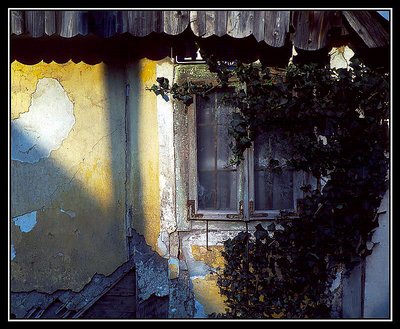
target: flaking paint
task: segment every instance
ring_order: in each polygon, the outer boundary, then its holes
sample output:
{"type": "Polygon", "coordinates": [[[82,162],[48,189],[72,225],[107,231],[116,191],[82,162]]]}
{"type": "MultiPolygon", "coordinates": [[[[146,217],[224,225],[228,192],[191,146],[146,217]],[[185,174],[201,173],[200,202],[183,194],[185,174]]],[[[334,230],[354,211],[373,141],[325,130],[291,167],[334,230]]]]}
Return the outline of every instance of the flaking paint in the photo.
{"type": "Polygon", "coordinates": [[[27,233],[31,231],[35,226],[37,222],[36,216],[38,211],[34,211],[29,213],[18,216],[12,219],[14,225],[18,226],[21,232],[27,233]]]}
{"type": "Polygon", "coordinates": [[[12,120],[11,125],[11,159],[23,162],[35,163],[49,156],[52,151],[58,149],[67,137],[72,128],[75,123],[75,118],[73,112],[73,105],[62,86],[56,79],[50,78],[38,79],[36,90],[32,95],[32,99],[28,112],[24,112],[16,119],[12,120]]]}
{"type": "MultiPolygon", "coordinates": [[[[114,64],[107,65],[103,63],[92,65],[81,62],[76,64],[71,61],[63,64],[41,62],[34,65],[25,65],[15,61],[11,64],[11,119],[17,119],[28,110],[39,79],[55,79],[60,83],[72,104],[76,122],[58,149],[51,152],[50,156],[35,163],[11,162],[11,216],[16,217],[37,210],[35,228],[27,233],[22,233],[16,225],[10,226],[13,245],[18,254],[11,264],[11,291],[25,291],[36,290],[46,292],[52,292],[58,289],[71,289],[78,292],[97,273],[109,275],[126,260],[124,221],[124,165],[125,161],[124,142],[124,108],[125,94],[124,81],[125,73],[124,68],[114,64]]],[[[39,106],[47,101],[45,97],[40,99],[39,106]]]]}

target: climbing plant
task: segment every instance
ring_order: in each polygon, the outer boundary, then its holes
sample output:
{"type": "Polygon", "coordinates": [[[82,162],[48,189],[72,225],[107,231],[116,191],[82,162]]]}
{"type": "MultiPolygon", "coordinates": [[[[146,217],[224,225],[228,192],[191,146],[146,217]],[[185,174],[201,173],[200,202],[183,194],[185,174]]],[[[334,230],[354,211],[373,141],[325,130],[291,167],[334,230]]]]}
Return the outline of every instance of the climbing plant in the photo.
{"type": "Polygon", "coordinates": [[[335,69],[317,64],[289,65],[283,75],[273,75],[267,67],[254,64],[243,64],[236,60],[235,65],[228,65],[214,56],[201,52],[211,72],[215,72],[218,78],[216,84],[204,84],[188,81],[180,85],[176,84],[170,85],[167,79],[160,77],[149,90],[167,99],[167,94],[189,106],[193,101],[193,96],[207,97],[208,93],[216,87],[223,89],[235,82],[236,93],[226,93],[222,101],[234,106],[229,132],[233,139],[230,146],[233,152],[232,163],[238,164],[244,159],[243,154],[259,134],[272,129],[280,129],[291,143],[291,154],[285,161],[270,159],[271,168],[278,173],[283,165],[312,174],[317,180],[316,186],[301,186],[304,194],[300,213],[295,218],[282,211],[276,223],[271,223],[266,229],[258,224],[254,233],[242,232],[232,239],[226,240],[224,251],[225,267],[219,270],[217,283],[222,294],[226,296],[227,313],[211,315],[216,317],[251,318],[329,318],[333,299],[330,287],[339,270],[347,273],[363,258],[371,254],[375,244],[370,240],[374,231],[378,226],[377,211],[382,197],[388,187],[389,143],[389,77],[387,72],[370,68],[356,59],[352,59],[348,69],[335,69]]]}

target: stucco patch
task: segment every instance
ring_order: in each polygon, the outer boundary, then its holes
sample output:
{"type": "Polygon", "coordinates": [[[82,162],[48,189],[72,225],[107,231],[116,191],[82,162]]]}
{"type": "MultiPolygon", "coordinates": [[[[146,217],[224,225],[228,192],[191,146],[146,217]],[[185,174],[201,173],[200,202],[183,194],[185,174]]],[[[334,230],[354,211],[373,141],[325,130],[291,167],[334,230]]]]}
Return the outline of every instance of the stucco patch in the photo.
{"type": "Polygon", "coordinates": [[[19,117],[11,122],[11,156],[12,160],[31,163],[36,163],[42,158],[49,157],[51,151],[58,149],[71,130],[76,121],[73,112],[73,104],[66,93],[62,85],[55,78],[44,78],[38,80],[36,91],[32,94],[30,107],[28,112],[22,113],[19,117]]]}
{"type": "Polygon", "coordinates": [[[222,250],[223,252],[224,247],[222,246],[209,246],[208,249],[204,246],[192,245],[192,254],[194,259],[198,261],[202,261],[209,266],[213,268],[221,267],[221,269],[224,265],[224,259],[221,253],[222,250]]]}
{"type": "Polygon", "coordinates": [[[21,231],[22,232],[26,233],[31,231],[35,226],[37,222],[36,217],[37,217],[37,213],[38,212],[34,211],[29,213],[16,217],[12,219],[15,225],[19,227],[21,231]]]}

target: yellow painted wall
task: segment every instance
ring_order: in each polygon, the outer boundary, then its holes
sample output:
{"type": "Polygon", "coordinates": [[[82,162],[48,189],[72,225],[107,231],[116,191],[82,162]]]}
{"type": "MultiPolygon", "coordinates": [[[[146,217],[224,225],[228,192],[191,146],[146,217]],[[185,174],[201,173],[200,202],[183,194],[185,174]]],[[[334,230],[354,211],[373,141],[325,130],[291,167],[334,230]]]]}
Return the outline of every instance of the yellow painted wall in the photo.
{"type": "Polygon", "coordinates": [[[12,243],[16,254],[11,263],[11,291],[29,291],[35,289],[39,291],[50,292],[59,289],[72,289],[77,292],[97,273],[109,275],[126,260],[125,233],[124,225],[125,135],[124,129],[125,75],[124,67],[106,65],[102,63],[95,65],[69,62],[65,64],[52,63],[48,64],[41,62],[35,65],[25,65],[15,61],[11,64],[11,119],[16,119],[23,113],[29,111],[31,97],[35,90],[39,79],[46,78],[58,79],[74,106],[75,123],[67,138],[63,140],[61,147],[51,152],[50,156],[35,163],[11,161],[11,217],[19,216],[37,210],[37,223],[30,232],[23,232],[11,221],[10,226],[12,243]],[[74,212],[73,217],[60,210],[74,212]]]}
{"type": "MultiPolygon", "coordinates": [[[[225,313],[227,307],[224,303],[226,299],[225,296],[221,295],[219,291],[219,287],[217,285],[217,276],[214,274],[208,274],[203,277],[199,277],[192,279],[194,294],[196,300],[203,305],[206,314],[217,313],[225,313]]],[[[224,267],[224,259],[221,253],[223,250],[223,246],[209,246],[208,249],[204,246],[200,245],[192,245],[191,247],[194,260],[203,262],[215,270],[224,267]]]]}
{"type": "Polygon", "coordinates": [[[129,100],[130,118],[131,169],[132,173],[131,179],[132,187],[130,194],[133,209],[133,227],[137,232],[145,237],[147,244],[151,246],[154,251],[158,251],[157,242],[160,231],[160,201],[159,178],[159,148],[157,114],[157,100],[155,94],[144,89],[155,83],[156,79],[156,62],[147,59],[143,59],[139,61],[127,66],[127,80],[131,88],[129,100]]]}

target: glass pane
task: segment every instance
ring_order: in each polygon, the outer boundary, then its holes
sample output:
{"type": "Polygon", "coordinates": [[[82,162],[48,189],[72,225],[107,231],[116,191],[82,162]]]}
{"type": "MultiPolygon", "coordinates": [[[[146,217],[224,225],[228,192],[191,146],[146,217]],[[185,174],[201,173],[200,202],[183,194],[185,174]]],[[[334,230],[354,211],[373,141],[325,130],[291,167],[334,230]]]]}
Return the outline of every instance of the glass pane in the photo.
{"type": "MultiPolygon", "coordinates": [[[[229,159],[231,158],[232,154],[229,144],[231,139],[228,133],[227,127],[218,125],[217,129],[218,133],[217,152],[217,168],[219,169],[223,169],[228,167],[229,159]]],[[[230,167],[231,169],[234,167],[230,167]]]]}
{"type": "Polygon", "coordinates": [[[274,179],[273,184],[273,209],[294,209],[293,200],[293,172],[288,170],[284,170],[281,175],[274,174],[273,179],[274,179]]]}
{"type": "Polygon", "coordinates": [[[200,124],[210,124],[215,123],[215,96],[216,95],[212,94],[210,96],[209,94],[207,99],[200,97],[200,96],[196,98],[196,111],[197,123],[200,124]]]}
{"type": "Polygon", "coordinates": [[[254,144],[254,163],[255,169],[267,169],[270,159],[274,159],[278,160],[282,163],[285,159],[289,157],[289,152],[290,146],[282,133],[277,131],[275,132],[265,133],[257,137],[254,144]]]}
{"type": "Polygon", "coordinates": [[[268,171],[255,171],[255,210],[271,210],[292,209],[294,208],[293,201],[293,172],[289,170],[283,170],[282,174],[271,173],[268,171]]]}
{"type": "Polygon", "coordinates": [[[272,195],[273,189],[273,175],[266,171],[255,171],[254,184],[255,184],[254,188],[255,192],[255,209],[260,210],[273,209],[273,199],[272,195]]]}
{"type": "Polygon", "coordinates": [[[289,155],[290,146],[282,133],[278,131],[274,131],[258,136],[254,144],[254,156],[255,184],[254,188],[255,194],[255,210],[270,210],[293,209],[293,172],[283,168],[282,174],[275,174],[269,171],[268,165],[271,159],[279,160],[281,164],[285,162],[285,160],[289,155]]]}
{"type": "Polygon", "coordinates": [[[198,170],[215,170],[215,159],[216,147],[215,142],[216,144],[215,137],[215,126],[198,126],[197,135],[197,148],[198,170]]]}
{"type": "Polygon", "coordinates": [[[231,156],[231,152],[229,146],[228,124],[230,123],[230,109],[222,104],[221,98],[224,93],[220,92],[214,92],[207,101],[201,98],[197,98],[196,108],[197,118],[197,146],[198,150],[197,154],[198,164],[198,204],[200,210],[228,210],[233,212],[237,212],[237,172],[232,167],[228,167],[228,163],[231,156]]]}
{"type": "Polygon", "coordinates": [[[268,167],[269,160],[272,158],[273,154],[272,146],[272,142],[268,135],[264,134],[257,137],[254,143],[254,164],[255,170],[264,169],[268,167]]]}
{"type": "Polygon", "coordinates": [[[203,210],[212,209],[216,209],[216,181],[215,172],[198,172],[198,208],[203,210]]]}
{"type": "Polygon", "coordinates": [[[222,210],[231,210],[236,211],[237,207],[237,175],[236,171],[219,171],[217,175],[218,175],[218,182],[217,205],[217,209],[222,210]]]}
{"type": "Polygon", "coordinates": [[[231,118],[230,119],[231,112],[231,108],[224,104],[223,104],[221,99],[224,94],[225,93],[219,92],[218,92],[216,96],[217,98],[217,108],[216,112],[217,122],[218,125],[222,125],[227,127],[230,122],[231,118]]]}

